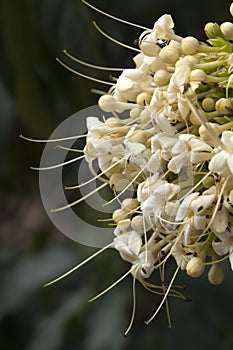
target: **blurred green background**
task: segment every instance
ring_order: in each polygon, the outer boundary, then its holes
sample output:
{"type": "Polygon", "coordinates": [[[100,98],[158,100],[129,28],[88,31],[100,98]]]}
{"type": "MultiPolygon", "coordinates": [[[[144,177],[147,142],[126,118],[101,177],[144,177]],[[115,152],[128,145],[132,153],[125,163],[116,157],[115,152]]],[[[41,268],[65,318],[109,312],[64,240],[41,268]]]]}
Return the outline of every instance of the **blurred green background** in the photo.
{"type": "MultiPolygon", "coordinates": [[[[209,285],[206,275],[194,281],[181,273],[177,281],[188,286],[186,292],[192,298],[192,302],[186,303],[176,300],[170,300],[172,323],[172,328],[168,330],[165,310],[161,311],[158,317],[149,327],[143,323],[154,311],[159,299],[146,293],[138,286],[138,309],[133,329],[125,340],[123,333],[130,322],[132,283],[129,277],[109,293],[93,303],[87,303],[88,299],[109,285],[127,270],[128,265],[122,261],[116,252],[110,251],[106,252],[64,280],[46,289],[42,288],[43,284],[65,271],[96,250],[71,241],[55,229],[45,213],[39,195],[38,174],[30,170],[29,166],[39,164],[42,149],[41,145],[25,142],[17,137],[21,133],[31,137],[47,138],[60,122],[77,111],[96,103],[98,98],[90,92],[91,88],[104,89],[99,84],[87,81],[72,74],[61,67],[54,58],[61,57],[64,48],[83,60],[101,65],[131,67],[134,53],[110,42],[95,31],[91,21],[96,20],[99,25],[116,38],[131,45],[141,31],[110,20],[94,12],[82,4],[80,0],[0,0],[1,51],[0,60],[0,131],[1,153],[0,173],[1,199],[0,253],[1,269],[0,292],[0,348],[4,350],[71,350],[76,349],[85,350],[164,349],[209,349],[228,350],[233,349],[232,290],[232,275],[228,263],[224,264],[226,275],[224,283],[216,287],[209,285]]],[[[147,26],[152,26],[155,19],[166,12],[172,14],[178,35],[193,35],[204,40],[203,27],[207,21],[223,22],[231,19],[227,9],[232,1],[212,0],[205,1],[137,0],[100,1],[92,0],[93,4],[117,16],[147,26]]],[[[108,74],[79,67],[82,72],[108,80],[108,74]]]]}

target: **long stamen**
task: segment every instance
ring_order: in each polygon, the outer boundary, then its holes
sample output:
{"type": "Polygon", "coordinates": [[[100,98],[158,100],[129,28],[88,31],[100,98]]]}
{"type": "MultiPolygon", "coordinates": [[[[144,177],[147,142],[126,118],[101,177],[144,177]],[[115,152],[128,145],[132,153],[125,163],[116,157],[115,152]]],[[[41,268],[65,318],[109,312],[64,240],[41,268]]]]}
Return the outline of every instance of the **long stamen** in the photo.
{"type": "Polygon", "coordinates": [[[136,278],[138,267],[135,274],[135,276],[133,278],[133,289],[132,287],[133,295],[133,306],[132,313],[129,325],[127,329],[124,334],[126,336],[129,332],[132,327],[135,317],[136,309],[136,286],[135,288],[136,284],[136,278]]]}
{"type": "Polygon", "coordinates": [[[54,148],[58,148],[63,150],[68,151],[79,153],[84,153],[84,150],[80,150],[66,147],[59,145],[58,145],[54,148]]]}
{"type": "Polygon", "coordinates": [[[139,28],[144,30],[148,30],[149,28],[133,23],[119,18],[114,16],[107,13],[106,13],[98,8],[95,7],[89,3],[85,0],[82,0],[83,3],[91,8],[97,12],[98,12],[112,19],[125,24],[139,28]]]}
{"type": "MultiPolygon", "coordinates": [[[[163,287],[158,285],[154,285],[144,280],[142,284],[144,288],[154,294],[161,295],[165,296],[164,295],[164,292],[158,291],[154,289],[163,290],[163,287]]],[[[186,301],[188,300],[188,297],[187,297],[178,291],[172,288],[171,288],[168,296],[173,297],[175,297],[183,300],[186,301]]]]}
{"type": "MultiPolygon", "coordinates": [[[[164,264],[160,267],[159,271],[160,269],[160,273],[162,284],[162,288],[165,296],[166,291],[166,288],[164,283],[165,277],[165,264],[164,264]]],[[[166,298],[165,301],[166,311],[168,323],[168,327],[171,328],[171,320],[169,306],[168,302],[168,298],[166,298]]]]}
{"type": "Polygon", "coordinates": [[[75,70],[70,67],[63,62],[58,58],[56,58],[57,62],[58,62],[64,67],[68,70],[77,75],[86,79],[103,84],[110,85],[110,86],[114,86],[114,84],[107,81],[102,80],[86,75],[75,70]]]}
{"type": "Polygon", "coordinates": [[[114,287],[119,283],[132,272],[135,267],[133,267],[128,271],[116,281],[103,291],[94,297],[89,300],[88,302],[92,302],[100,297],[106,293],[114,287]]]}
{"type": "Polygon", "coordinates": [[[160,304],[153,315],[151,317],[148,321],[145,321],[145,322],[148,326],[150,323],[156,316],[160,310],[164,303],[165,302],[170,290],[173,283],[180,268],[180,266],[178,266],[170,282],[166,292],[163,299],[162,300],[160,304]]]}
{"type": "Polygon", "coordinates": [[[84,158],[86,156],[84,155],[81,156],[70,160],[69,161],[58,164],[52,166],[44,167],[30,167],[30,169],[35,170],[43,171],[45,170],[49,170],[57,168],[64,166],[68,164],[70,164],[84,158]]]}
{"type": "Polygon", "coordinates": [[[75,139],[86,138],[87,135],[80,135],[68,137],[55,139],[34,139],[26,137],[21,134],[20,133],[19,137],[27,141],[34,142],[42,143],[46,143],[49,142],[49,143],[53,142],[57,142],[70,140],[75,139]]]}
{"type": "Polygon", "coordinates": [[[83,183],[79,185],[73,186],[66,186],[65,189],[77,189],[87,185],[92,182],[94,181],[103,175],[108,171],[115,167],[118,164],[123,160],[120,160],[118,161],[110,166],[110,167],[98,174],[93,178],[92,178],[84,183],[83,183]]]}
{"type": "Polygon", "coordinates": [[[107,183],[105,183],[101,185],[100,186],[89,193],[83,197],[82,197],[75,201],[65,206],[59,208],[53,209],[49,212],[53,213],[61,211],[72,207],[80,203],[94,194],[106,186],[107,186],[107,183]]]}
{"type": "Polygon", "coordinates": [[[45,287],[49,286],[55,283],[64,278],[73,272],[78,269],[89,261],[91,260],[98,255],[104,251],[112,246],[112,243],[109,244],[93,254],[89,257],[77,265],[73,268],[71,269],[67,272],[55,279],[50,282],[47,283],[43,286],[45,287]]]}
{"type": "Polygon", "coordinates": [[[140,53],[142,51],[138,49],[125,44],[113,38],[106,33],[97,25],[95,21],[93,21],[93,24],[94,26],[97,30],[98,31],[104,36],[111,41],[123,47],[140,53]]]}
{"type": "Polygon", "coordinates": [[[100,66],[91,64],[81,60],[77,58],[70,54],[67,50],[63,50],[63,53],[68,57],[74,61],[84,66],[86,66],[90,68],[99,69],[97,70],[112,71],[122,71],[126,68],[122,68],[106,67],[100,66]]]}

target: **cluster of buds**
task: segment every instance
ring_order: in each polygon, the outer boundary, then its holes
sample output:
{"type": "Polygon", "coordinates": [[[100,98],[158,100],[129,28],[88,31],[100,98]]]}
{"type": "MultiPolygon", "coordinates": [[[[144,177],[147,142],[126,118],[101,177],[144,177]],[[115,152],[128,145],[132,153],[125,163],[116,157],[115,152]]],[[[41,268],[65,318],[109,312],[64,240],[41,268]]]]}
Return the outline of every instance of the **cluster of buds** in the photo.
{"type": "MultiPolygon", "coordinates": [[[[207,38],[206,42],[201,42],[194,37],[188,36],[183,38],[175,34],[173,21],[170,15],[164,15],[155,22],[153,29],[145,29],[139,37],[138,41],[137,55],[133,58],[136,68],[124,69],[112,85],[109,91],[99,98],[99,107],[111,117],[101,120],[95,117],[88,117],[87,122],[88,131],[84,151],[85,158],[96,178],[108,185],[112,189],[114,196],[109,202],[118,201],[120,207],[113,212],[114,238],[109,247],[116,249],[123,260],[131,264],[128,274],[132,274],[134,281],[138,280],[149,291],[164,295],[161,303],[147,323],[155,317],[169,295],[187,299],[172,286],[178,271],[183,269],[190,277],[200,277],[207,267],[209,281],[213,284],[219,284],[223,281],[224,275],[220,262],[228,258],[233,271],[233,23],[225,22],[220,25],[208,22],[204,28],[207,38]],[[169,258],[174,258],[177,266],[171,281],[165,285],[164,280],[166,270],[165,266],[169,258]],[[161,274],[161,285],[155,285],[148,280],[153,273],[161,274]],[[94,162],[98,164],[98,170],[94,171],[94,162]]],[[[233,3],[229,9],[233,16],[233,3]]]]}

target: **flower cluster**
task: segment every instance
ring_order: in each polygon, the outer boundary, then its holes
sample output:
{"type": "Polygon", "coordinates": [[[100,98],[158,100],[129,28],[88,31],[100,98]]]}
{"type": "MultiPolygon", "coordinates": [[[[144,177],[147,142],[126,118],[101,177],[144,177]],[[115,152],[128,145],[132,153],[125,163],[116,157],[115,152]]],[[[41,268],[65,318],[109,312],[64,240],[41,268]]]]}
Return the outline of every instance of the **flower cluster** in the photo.
{"type": "MultiPolygon", "coordinates": [[[[123,70],[109,91],[99,98],[99,106],[105,113],[111,113],[111,117],[100,120],[95,117],[88,117],[87,122],[88,132],[84,152],[86,160],[93,171],[93,162],[98,163],[99,173],[95,174],[96,178],[107,183],[114,193],[113,201],[119,201],[119,208],[113,212],[112,220],[115,224],[114,238],[110,246],[118,251],[122,259],[131,264],[129,273],[147,289],[154,293],[163,294],[162,302],[147,323],[153,319],[168,296],[185,297],[171,286],[179,269],[186,271],[190,277],[199,277],[208,266],[208,279],[213,284],[220,284],[225,276],[219,262],[229,259],[233,271],[233,98],[233,23],[225,22],[220,25],[213,23],[207,23],[204,29],[208,40],[203,43],[191,36],[181,37],[174,33],[174,24],[170,15],[164,15],[155,22],[153,29],[145,29],[139,37],[137,54],[133,59],[136,67],[123,70]],[[166,262],[172,257],[176,260],[177,268],[171,281],[165,286],[163,282],[166,262]],[[161,285],[155,285],[147,279],[154,273],[159,273],[161,277],[161,285]]],[[[230,9],[233,16],[233,3],[230,9]]]]}

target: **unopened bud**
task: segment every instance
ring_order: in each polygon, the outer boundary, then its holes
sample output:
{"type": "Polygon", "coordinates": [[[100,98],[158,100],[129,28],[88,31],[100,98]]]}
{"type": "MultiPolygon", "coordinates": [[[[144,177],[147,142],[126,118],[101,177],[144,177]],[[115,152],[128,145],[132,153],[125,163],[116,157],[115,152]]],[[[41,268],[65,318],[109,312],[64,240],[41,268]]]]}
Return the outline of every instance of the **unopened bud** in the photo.
{"type": "Polygon", "coordinates": [[[146,143],[148,139],[152,137],[152,134],[149,132],[145,130],[135,130],[133,134],[129,138],[131,142],[139,143],[144,144],[146,143]]]}
{"type": "Polygon", "coordinates": [[[135,119],[139,117],[141,112],[141,109],[136,107],[131,109],[129,114],[132,119],[135,119]]]}
{"type": "Polygon", "coordinates": [[[144,106],[149,104],[151,100],[152,97],[151,94],[145,92],[141,92],[143,93],[138,94],[136,99],[136,103],[139,105],[140,105],[144,106]]]}
{"type": "Polygon", "coordinates": [[[230,6],[230,9],[229,9],[232,16],[233,16],[233,2],[230,6]]]}
{"type": "Polygon", "coordinates": [[[119,192],[123,190],[128,186],[130,182],[128,178],[126,178],[123,174],[119,173],[115,173],[110,177],[109,184],[112,189],[113,187],[115,191],[119,192]]]}
{"type": "Polygon", "coordinates": [[[233,23],[229,22],[225,22],[220,25],[220,28],[226,40],[233,40],[233,23]]]}
{"type": "Polygon", "coordinates": [[[112,217],[113,221],[117,223],[128,218],[130,215],[127,213],[122,209],[118,209],[114,211],[112,217]]]}
{"type": "Polygon", "coordinates": [[[219,264],[216,263],[212,265],[208,273],[208,276],[209,282],[213,284],[213,285],[217,285],[222,283],[224,279],[224,274],[223,270],[219,264]]]}
{"type": "Polygon", "coordinates": [[[137,233],[142,234],[143,234],[145,230],[144,227],[144,220],[142,215],[137,215],[133,217],[131,221],[131,226],[137,233]]]}
{"type": "Polygon", "coordinates": [[[216,23],[215,23],[210,22],[206,24],[204,30],[208,38],[212,39],[213,38],[222,37],[223,35],[221,31],[220,26],[216,23]]]}
{"type": "Polygon", "coordinates": [[[215,100],[213,98],[207,97],[203,99],[202,104],[202,108],[207,112],[209,112],[214,111],[215,107],[215,100]]]}
{"type": "Polygon", "coordinates": [[[99,106],[103,111],[108,112],[113,112],[115,109],[116,104],[116,100],[112,95],[108,94],[101,96],[98,101],[99,106]]]}
{"type": "Polygon", "coordinates": [[[216,141],[216,135],[217,137],[220,135],[220,131],[218,125],[214,123],[205,123],[210,127],[207,129],[205,125],[201,125],[199,129],[199,131],[200,139],[206,142],[212,146],[216,146],[218,145],[216,141]],[[211,129],[211,133],[210,130],[207,130],[210,129],[211,129]],[[214,136],[215,134],[215,138],[214,136]]]}
{"type": "Polygon", "coordinates": [[[162,70],[161,69],[157,71],[154,76],[154,81],[156,85],[160,87],[163,86],[167,85],[169,82],[171,77],[171,73],[167,72],[168,71],[162,70]]]}
{"type": "Polygon", "coordinates": [[[226,98],[220,98],[220,99],[216,101],[215,106],[216,111],[220,113],[221,114],[232,114],[233,112],[233,105],[231,100],[226,98]]]}
{"type": "Polygon", "coordinates": [[[209,188],[213,186],[214,184],[215,186],[215,180],[214,176],[211,175],[209,176],[208,177],[204,179],[202,183],[204,187],[208,189],[209,188]]]}
{"type": "Polygon", "coordinates": [[[179,58],[179,51],[176,49],[172,47],[169,47],[169,45],[162,48],[159,54],[159,56],[165,63],[169,64],[174,65],[179,58]]]}
{"type": "Polygon", "coordinates": [[[202,260],[198,257],[192,257],[187,264],[186,269],[188,275],[195,278],[201,276],[205,269],[205,265],[204,267],[202,260]]]}
{"type": "Polygon", "coordinates": [[[185,55],[192,55],[196,54],[199,50],[199,43],[198,41],[195,37],[189,36],[181,40],[181,46],[182,50],[185,55]]]}
{"type": "Polygon", "coordinates": [[[205,82],[205,81],[207,77],[206,73],[203,70],[199,69],[195,69],[190,72],[190,81],[192,81],[205,82]]]}
{"type": "Polygon", "coordinates": [[[139,203],[136,198],[126,198],[126,200],[125,198],[121,204],[122,209],[126,211],[134,211],[139,205],[139,203]]]}

